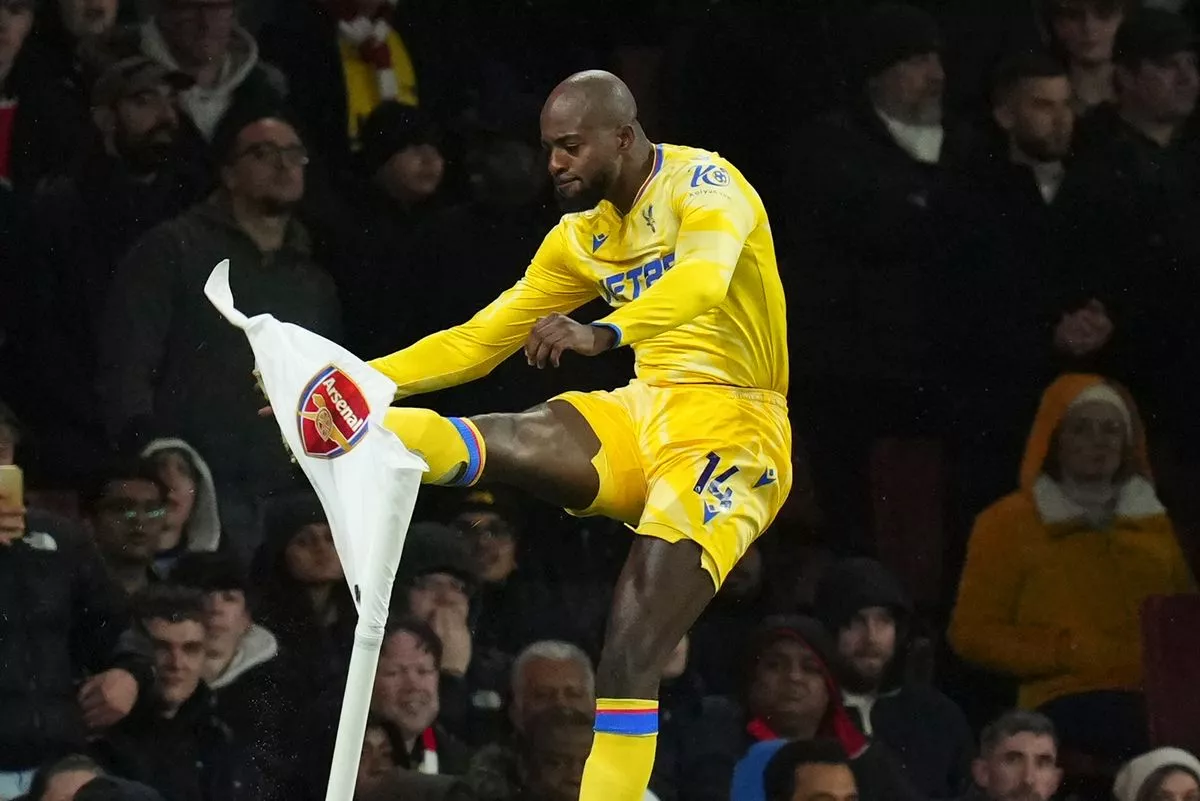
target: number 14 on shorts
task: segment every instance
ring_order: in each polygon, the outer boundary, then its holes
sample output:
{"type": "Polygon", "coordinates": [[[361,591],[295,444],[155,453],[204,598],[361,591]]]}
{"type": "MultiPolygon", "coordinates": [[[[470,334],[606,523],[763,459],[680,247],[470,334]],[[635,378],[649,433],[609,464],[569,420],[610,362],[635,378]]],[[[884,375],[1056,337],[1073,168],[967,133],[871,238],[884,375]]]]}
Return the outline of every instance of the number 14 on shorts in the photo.
{"type": "MultiPolygon", "coordinates": [[[[726,484],[740,469],[735,465],[724,467],[718,454],[711,452],[705,458],[705,464],[693,489],[696,494],[701,496],[704,509],[704,521],[706,525],[718,515],[732,509],[734,501],[734,489],[726,484]]],[[[767,468],[755,483],[754,489],[774,483],[776,479],[774,468],[767,468]]]]}

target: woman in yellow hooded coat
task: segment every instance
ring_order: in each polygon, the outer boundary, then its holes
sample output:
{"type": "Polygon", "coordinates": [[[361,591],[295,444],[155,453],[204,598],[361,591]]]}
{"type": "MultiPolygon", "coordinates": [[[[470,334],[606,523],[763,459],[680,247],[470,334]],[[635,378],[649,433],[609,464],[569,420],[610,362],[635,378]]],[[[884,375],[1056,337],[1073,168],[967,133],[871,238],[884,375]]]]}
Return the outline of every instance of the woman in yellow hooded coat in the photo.
{"type": "Polygon", "coordinates": [[[949,631],[950,643],[963,659],[1019,681],[1019,706],[1040,709],[1054,719],[1065,746],[1102,758],[1125,759],[1147,739],[1142,698],[1141,605],[1148,596],[1195,591],[1195,584],[1178,545],[1173,527],[1152,483],[1141,422],[1134,404],[1122,388],[1094,375],[1071,374],[1060,377],[1045,392],[1029,438],[1020,472],[1020,488],[983,511],[975,522],[949,631]]]}

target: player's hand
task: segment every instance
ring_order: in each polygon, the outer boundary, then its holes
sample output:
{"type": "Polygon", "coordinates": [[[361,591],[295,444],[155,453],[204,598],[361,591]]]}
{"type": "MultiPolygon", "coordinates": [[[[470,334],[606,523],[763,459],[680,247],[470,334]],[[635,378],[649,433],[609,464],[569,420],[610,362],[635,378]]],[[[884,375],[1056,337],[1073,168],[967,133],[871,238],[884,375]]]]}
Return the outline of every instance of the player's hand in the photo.
{"type": "Polygon", "coordinates": [[[138,688],[136,680],[127,670],[117,668],[97,675],[87,680],[79,691],[78,700],[84,715],[84,722],[92,730],[107,728],[117,723],[130,713],[138,697],[138,688]]]}
{"type": "Polygon", "coordinates": [[[582,324],[563,314],[553,313],[537,321],[526,342],[524,350],[528,363],[541,369],[549,363],[555,367],[560,365],[561,354],[571,351],[587,356],[595,356],[612,348],[616,339],[616,333],[604,326],[582,324]]]}

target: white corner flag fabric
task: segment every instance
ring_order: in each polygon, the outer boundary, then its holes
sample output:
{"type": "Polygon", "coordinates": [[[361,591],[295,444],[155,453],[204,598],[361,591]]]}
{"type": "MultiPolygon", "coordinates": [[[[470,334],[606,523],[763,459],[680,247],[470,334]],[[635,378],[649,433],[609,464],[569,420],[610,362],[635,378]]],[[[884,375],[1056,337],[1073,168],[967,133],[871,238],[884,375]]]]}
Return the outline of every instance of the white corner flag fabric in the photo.
{"type": "Polygon", "coordinates": [[[205,284],[205,294],[223,316],[247,334],[264,387],[283,437],[321,500],[359,615],[326,800],[352,801],[374,679],[395,576],[426,464],[382,425],[384,415],[396,392],[394,383],[343,348],[307,330],[265,314],[248,318],[236,309],[229,283],[229,260],[216,266],[205,284]]]}

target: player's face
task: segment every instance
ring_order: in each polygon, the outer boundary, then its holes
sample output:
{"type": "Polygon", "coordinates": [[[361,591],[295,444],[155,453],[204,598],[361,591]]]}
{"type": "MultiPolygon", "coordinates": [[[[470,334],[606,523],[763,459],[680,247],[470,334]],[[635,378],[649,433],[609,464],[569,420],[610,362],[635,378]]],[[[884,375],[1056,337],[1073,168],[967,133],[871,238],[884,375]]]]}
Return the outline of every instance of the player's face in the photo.
{"type": "Polygon", "coordinates": [[[548,166],[558,200],[564,211],[583,211],[594,207],[609,193],[616,181],[622,142],[621,129],[589,126],[577,115],[559,111],[559,104],[554,104],[542,113],[542,144],[548,156],[548,166]]]}

